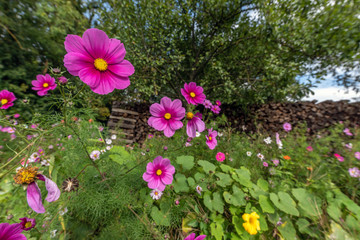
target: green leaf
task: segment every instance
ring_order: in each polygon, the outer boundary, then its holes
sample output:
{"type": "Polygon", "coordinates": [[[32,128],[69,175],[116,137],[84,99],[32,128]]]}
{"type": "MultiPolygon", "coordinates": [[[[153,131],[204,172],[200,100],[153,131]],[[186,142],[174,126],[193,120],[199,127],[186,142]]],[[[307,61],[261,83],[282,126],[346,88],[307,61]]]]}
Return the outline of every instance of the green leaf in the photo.
{"type": "Polygon", "coordinates": [[[289,219],[285,221],[284,222],[282,225],[278,226],[278,230],[279,230],[282,236],[285,240],[296,239],[296,231],[291,221],[289,219]]]}
{"type": "Polygon", "coordinates": [[[253,184],[251,181],[250,172],[247,168],[243,167],[240,168],[242,169],[236,169],[234,174],[234,171],[231,176],[232,176],[233,179],[242,185],[246,187],[251,188],[253,184]]]}
{"type": "Polygon", "coordinates": [[[304,210],[307,215],[312,216],[318,216],[322,213],[319,213],[319,212],[321,208],[321,200],[317,198],[315,198],[315,196],[306,191],[306,190],[302,188],[298,188],[296,189],[292,189],[292,193],[299,202],[299,207],[303,210],[304,210]]]}
{"type": "Polygon", "coordinates": [[[176,158],[176,162],[180,165],[181,165],[185,172],[186,171],[192,169],[194,165],[194,157],[192,156],[180,156],[176,158]]]}
{"type": "Polygon", "coordinates": [[[284,212],[292,215],[299,216],[299,213],[297,209],[296,208],[296,204],[294,200],[292,199],[290,195],[284,192],[279,192],[277,196],[275,193],[270,193],[270,198],[276,207],[284,212]]]}
{"type": "Polygon", "coordinates": [[[296,224],[298,227],[299,232],[306,234],[307,234],[313,237],[317,237],[318,236],[315,232],[315,229],[311,229],[309,228],[310,224],[306,219],[302,218],[301,218],[297,220],[296,224]]]}
{"type": "Polygon", "coordinates": [[[191,177],[187,178],[187,181],[190,187],[193,188],[196,186],[195,180],[191,177]]]}
{"type": "Polygon", "coordinates": [[[223,239],[224,233],[223,224],[224,220],[221,215],[218,215],[214,218],[212,218],[212,223],[210,225],[211,235],[215,237],[216,240],[221,240],[223,239]]]}
{"type": "Polygon", "coordinates": [[[229,175],[230,174],[226,174],[219,172],[215,174],[215,175],[220,178],[218,179],[220,180],[216,181],[216,184],[222,187],[225,187],[231,185],[233,181],[229,175]]]}
{"type": "Polygon", "coordinates": [[[232,172],[232,171],[235,169],[227,165],[223,164],[221,164],[220,167],[223,172],[228,173],[232,172]]]}
{"type": "Polygon", "coordinates": [[[259,187],[266,192],[268,192],[269,188],[269,185],[267,181],[261,178],[259,180],[258,178],[257,185],[259,187]]]}
{"type": "Polygon", "coordinates": [[[113,161],[121,165],[128,161],[131,157],[131,155],[126,151],[124,147],[120,146],[113,146],[109,152],[110,152],[109,158],[113,161]]]}
{"type": "Polygon", "coordinates": [[[226,202],[235,206],[245,206],[246,202],[244,198],[245,196],[245,195],[241,189],[233,185],[232,189],[233,191],[233,193],[231,195],[230,193],[225,191],[223,194],[223,196],[226,202]]]}
{"type": "Polygon", "coordinates": [[[208,209],[212,211],[216,211],[222,214],[224,211],[224,203],[219,192],[216,192],[212,194],[212,199],[211,197],[211,193],[207,192],[204,195],[204,204],[208,209]]]}
{"type": "Polygon", "coordinates": [[[197,183],[198,182],[203,182],[204,178],[205,180],[205,175],[203,173],[197,172],[194,176],[194,177],[197,183]]]}
{"type": "Polygon", "coordinates": [[[150,214],[153,219],[157,225],[166,226],[170,226],[170,221],[169,216],[164,213],[157,208],[156,206],[153,206],[150,214]]]}
{"type": "Polygon", "coordinates": [[[233,216],[232,218],[232,222],[235,228],[236,232],[240,235],[242,235],[245,231],[245,230],[242,224],[245,222],[242,220],[243,219],[237,216],[233,216]]]}
{"type": "Polygon", "coordinates": [[[174,190],[176,193],[183,192],[187,192],[189,191],[189,187],[187,183],[187,179],[186,179],[185,175],[178,173],[175,176],[175,182],[173,183],[174,189],[174,190]]]}
{"type": "Polygon", "coordinates": [[[275,211],[275,210],[267,196],[261,195],[259,197],[259,203],[261,208],[263,212],[272,213],[276,212],[275,211]]]}
{"type": "Polygon", "coordinates": [[[207,161],[201,160],[197,162],[199,163],[198,164],[203,167],[203,169],[206,174],[210,174],[215,172],[216,166],[213,164],[207,161]]]}

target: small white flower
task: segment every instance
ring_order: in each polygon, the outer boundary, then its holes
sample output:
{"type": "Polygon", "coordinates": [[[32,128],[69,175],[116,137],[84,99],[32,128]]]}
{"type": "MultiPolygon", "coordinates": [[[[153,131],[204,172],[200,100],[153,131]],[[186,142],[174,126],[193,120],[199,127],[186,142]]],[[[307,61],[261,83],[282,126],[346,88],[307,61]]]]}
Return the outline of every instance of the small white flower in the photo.
{"type": "Polygon", "coordinates": [[[40,158],[39,154],[36,152],[34,152],[30,157],[28,160],[30,162],[35,162],[39,160],[40,158]]]}
{"type": "Polygon", "coordinates": [[[223,135],[222,131],[221,133],[220,131],[218,134],[219,137],[222,137],[223,135]]]}
{"type": "Polygon", "coordinates": [[[262,160],[264,159],[264,156],[260,153],[258,153],[257,156],[259,158],[262,160]]]}
{"type": "Polygon", "coordinates": [[[44,160],[41,161],[41,165],[44,166],[49,166],[50,165],[49,160],[44,159],[44,160]]]}
{"type": "Polygon", "coordinates": [[[264,139],[264,142],[267,144],[271,144],[272,141],[270,137],[268,137],[264,139]]]}
{"type": "Polygon", "coordinates": [[[248,151],[246,152],[247,156],[251,157],[252,156],[252,152],[248,151]]]}
{"type": "Polygon", "coordinates": [[[200,137],[201,135],[201,133],[196,131],[196,137],[200,137]]]}
{"type": "Polygon", "coordinates": [[[50,231],[50,236],[51,238],[55,238],[57,230],[54,230],[50,231]]]}
{"type": "Polygon", "coordinates": [[[109,150],[113,147],[109,145],[107,147],[106,145],[106,150],[109,150]]]}
{"type": "Polygon", "coordinates": [[[100,151],[101,153],[105,153],[106,151],[106,149],[101,149],[100,151]]]}
{"type": "Polygon", "coordinates": [[[117,136],[116,135],[112,135],[111,138],[112,140],[116,140],[117,136]]]}
{"type": "Polygon", "coordinates": [[[156,200],[160,199],[163,193],[161,193],[163,192],[156,189],[155,189],[150,192],[150,196],[155,200],[156,200]]]}
{"type": "Polygon", "coordinates": [[[95,150],[91,152],[90,156],[92,160],[96,160],[99,159],[100,155],[100,151],[96,150],[95,150]]]}
{"type": "Polygon", "coordinates": [[[142,153],[140,154],[144,156],[145,154],[145,152],[140,152],[142,153]]]}
{"type": "Polygon", "coordinates": [[[189,147],[193,145],[192,144],[188,142],[186,142],[185,145],[185,147],[189,147]]]}
{"type": "Polygon", "coordinates": [[[107,139],[105,141],[107,145],[108,143],[108,145],[112,144],[112,140],[111,139],[107,139]]]}
{"type": "Polygon", "coordinates": [[[68,212],[68,210],[66,206],[64,209],[59,211],[59,215],[63,216],[64,214],[68,212]]]}
{"type": "Polygon", "coordinates": [[[200,195],[201,195],[202,189],[198,184],[196,187],[197,194],[198,193],[200,195]]]}

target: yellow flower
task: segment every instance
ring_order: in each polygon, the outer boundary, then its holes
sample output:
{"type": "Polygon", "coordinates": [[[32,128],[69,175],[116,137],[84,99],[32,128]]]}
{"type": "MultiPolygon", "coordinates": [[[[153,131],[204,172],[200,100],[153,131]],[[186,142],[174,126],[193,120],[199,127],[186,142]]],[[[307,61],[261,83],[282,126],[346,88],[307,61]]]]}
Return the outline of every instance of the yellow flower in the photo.
{"type": "Polygon", "coordinates": [[[250,213],[252,214],[246,214],[248,213],[243,214],[242,217],[245,222],[243,225],[244,229],[251,235],[256,235],[258,230],[259,232],[260,230],[260,223],[258,219],[261,217],[255,212],[250,213]]]}

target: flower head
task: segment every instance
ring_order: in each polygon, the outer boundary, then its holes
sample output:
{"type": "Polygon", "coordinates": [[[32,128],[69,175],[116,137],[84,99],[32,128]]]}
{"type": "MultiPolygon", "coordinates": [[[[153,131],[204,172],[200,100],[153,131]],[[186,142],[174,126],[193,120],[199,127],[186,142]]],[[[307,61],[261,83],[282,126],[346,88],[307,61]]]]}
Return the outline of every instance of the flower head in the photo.
{"type": "Polygon", "coordinates": [[[276,133],[276,142],[278,146],[279,149],[282,149],[283,145],[281,140],[280,139],[279,133],[276,133]]]}
{"type": "Polygon", "coordinates": [[[260,223],[258,219],[261,217],[255,212],[250,213],[252,214],[246,214],[248,213],[243,214],[242,217],[245,222],[243,225],[244,229],[251,235],[256,235],[258,230],[259,232],[260,230],[260,223]]]}
{"type": "Polygon", "coordinates": [[[212,128],[208,130],[208,135],[206,137],[206,143],[211,150],[213,150],[217,145],[217,141],[216,139],[217,135],[217,131],[213,131],[212,128]]]}
{"type": "Polygon", "coordinates": [[[176,130],[182,128],[183,124],[181,121],[185,115],[185,108],[182,107],[182,103],[178,98],[173,101],[167,97],[163,97],[159,103],[155,103],[150,106],[150,112],[152,116],[149,118],[148,123],[149,125],[159,131],[164,131],[164,135],[167,137],[173,136],[176,130]]]}
{"type": "Polygon", "coordinates": [[[263,162],[263,166],[266,167],[268,167],[268,163],[267,162],[263,162]]]}
{"type": "Polygon", "coordinates": [[[20,114],[16,113],[16,115],[15,113],[13,117],[15,118],[19,118],[20,116],[20,114]]]}
{"type": "Polygon", "coordinates": [[[216,160],[220,162],[223,162],[225,159],[225,154],[221,152],[218,152],[216,155],[216,160]]]}
{"type": "Polygon", "coordinates": [[[251,157],[252,156],[252,152],[248,151],[246,152],[247,156],[251,157]]]}
{"type": "Polygon", "coordinates": [[[340,155],[336,153],[334,155],[337,159],[338,161],[343,162],[344,161],[344,157],[343,157],[340,155]]]}
{"type": "Polygon", "coordinates": [[[219,114],[221,110],[219,106],[218,105],[214,105],[211,107],[211,111],[216,114],[219,114]]]}
{"type": "Polygon", "coordinates": [[[345,147],[351,150],[353,146],[352,147],[352,143],[347,143],[349,144],[345,144],[345,147]]]}
{"type": "Polygon", "coordinates": [[[65,84],[69,81],[68,80],[66,77],[62,76],[58,78],[58,80],[61,84],[65,84]]]}
{"type": "Polygon", "coordinates": [[[35,227],[36,223],[36,220],[34,219],[29,218],[25,217],[23,218],[18,219],[21,220],[21,228],[26,231],[27,231],[35,227]]]}
{"type": "Polygon", "coordinates": [[[204,107],[208,109],[211,109],[213,105],[212,104],[210,100],[206,100],[206,98],[203,103],[204,107]]]}
{"type": "Polygon", "coordinates": [[[155,189],[150,192],[150,196],[155,200],[159,200],[161,197],[163,193],[164,192],[157,190],[159,189],[155,189]]]}
{"type": "Polygon", "coordinates": [[[260,152],[259,154],[258,152],[257,157],[262,160],[264,159],[264,154],[263,156],[260,152]]]}
{"type": "Polygon", "coordinates": [[[354,155],[356,159],[360,160],[360,152],[355,152],[354,155]]]}
{"type": "Polygon", "coordinates": [[[196,189],[197,192],[200,196],[203,189],[198,185],[197,184],[196,189]]]}
{"type": "Polygon", "coordinates": [[[282,157],[286,160],[291,160],[291,157],[287,155],[286,155],[282,157]]]}
{"type": "Polygon", "coordinates": [[[200,132],[196,132],[196,137],[200,137],[201,135],[201,133],[200,132]]]}
{"type": "Polygon", "coordinates": [[[100,151],[96,150],[95,150],[90,153],[90,157],[92,160],[96,160],[100,158],[100,153],[101,155],[100,151]]]}
{"type": "Polygon", "coordinates": [[[286,123],[283,124],[283,129],[287,132],[291,131],[292,129],[292,128],[291,124],[286,122],[286,123]]]}
{"type": "Polygon", "coordinates": [[[40,213],[45,213],[45,209],[42,203],[41,193],[36,181],[36,180],[40,180],[45,182],[46,190],[47,188],[48,194],[46,198],[45,198],[48,202],[52,202],[57,200],[60,196],[60,191],[55,182],[54,182],[45,176],[37,172],[38,168],[29,166],[30,167],[23,167],[18,171],[14,178],[15,183],[20,184],[27,184],[27,200],[28,204],[35,212],[40,213]]]}
{"type": "Polygon", "coordinates": [[[68,72],[74,76],[79,76],[80,80],[89,85],[92,91],[99,94],[106,94],[110,93],[115,89],[126,89],[130,84],[129,77],[133,74],[135,70],[132,64],[128,61],[124,59],[126,52],[123,43],[116,39],[110,39],[105,32],[95,28],[93,28],[85,31],[82,37],[75,35],[68,35],[66,38],[64,43],[67,53],[64,58],[64,66],[67,68],[68,72]]]}
{"type": "Polygon", "coordinates": [[[48,74],[44,75],[37,75],[35,80],[32,81],[32,85],[33,85],[32,89],[36,91],[39,96],[43,96],[47,94],[49,90],[54,90],[57,86],[56,82],[55,84],[55,79],[48,74]]]}
{"type": "Polygon", "coordinates": [[[117,138],[117,136],[116,135],[112,135],[111,138],[112,140],[116,140],[117,138]]]}
{"type": "Polygon", "coordinates": [[[184,86],[185,87],[181,89],[181,92],[184,97],[188,103],[189,104],[195,105],[202,104],[206,98],[205,94],[203,92],[203,88],[199,86],[197,86],[195,82],[190,82],[189,84],[185,83],[184,86]]]}
{"type": "Polygon", "coordinates": [[[217,100],[215,101],[216,105],[221,106],[221,101],[219,100],[217,100]]]}
{"type": "Polygon", "coordinates": [[[278,166],[280,161],[277,159],[273,159],[272,161],[275,166],[278,166]]]}
{"type": "Polygon", "coordinates": [[[312,152],[313,150],[312,146],[310,146],[306,147],[306,149],[307,151],[312,152]]]}
{"type": "Polygon", "coordinates": [[[197,132],[201,133],[202,132],[205,130],[205,124],[200,118],[195,116],[192,112],[188,112],[186,115],[186,117],[188,121],[186,128],[187,135],[192,138],[195,138],[197,132]]]}
{"type": "Polygon", "coordinates": [[[199,235],[197,238],[195,234],[196,233],[191,233],[191,234],[187,236],[184,240],[201,240],[205,239],[207,235],[199,235]]]}
{"type": "Polygon", "coordinates": [[[168,185],[172,183],[173,179],[173,175],[175,172],[175,167],[170,164],[170,160],[166,159],[161,156],[157,156],[153,161],[148,163],[146,168],[146,172],[143,175],[143,177],[144,181],[148,182],[148,187],[151,189],[157,189],[161,191],[164,191],[166,185],[168,185]]]}
{"type": "Polygon", "coordinates": [[[12,103],[16,100],[14,93],[10,92],[7,90],[3,90],[1,91],[0,92],[0,109],[7,109],[15,104],[12,103]]]}
{"type": "Polygon", "coordinates": [[[271,144],[272,141],[270,137],[268,137],[264,139],[264,142],[267,144],[271,144]]]}
{"type": "Polygon", "coordinates": [[[78,189],[79,185],[79,181],[75,178],[69,178],[65,180],[64,180],[62,184],[62,187],[63,191],[67,192],[76,191],[78,189]]]}
{"type": "Polygon", "coordinates": [[[350,131],[350,129],[346,128],[342,131],[347,135],[349,136],[353,136],[353,135],[350,131]]]}
{"type": "Polygon", "coordinates": [[[356,167],[352,168],[349,168],[348,171],[351,177],[358,178],[360,177],[360,170],[356,167]]]}
{"type": "Polygon", "coordinates": [[[22,226],[20,223],[8,224],[10,223],[1,223],[0,226],[0,239],[3,240],[27,240],[26,236],[20,233],[23,231],[22,226]]]}

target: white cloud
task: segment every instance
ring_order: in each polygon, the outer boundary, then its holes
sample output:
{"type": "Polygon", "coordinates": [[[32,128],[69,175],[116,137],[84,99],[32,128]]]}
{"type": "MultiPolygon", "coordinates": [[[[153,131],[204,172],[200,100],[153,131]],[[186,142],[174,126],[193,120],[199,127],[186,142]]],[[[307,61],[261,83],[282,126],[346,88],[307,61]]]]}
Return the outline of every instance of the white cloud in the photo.
{"type": "Polygon", "coordinates": [[[318,88],[312,89],[315,95],[311,95],[305,98],[302,99],[306,101],[317,100],[319,102],[327,100],[331,100],[335,101],[344,100],[359,101],[360,99],[360,93],[356,93],[355,91],[351,90],[346,90],[345,88],[339,87],[327,87],[323,88],[318,88]]]}

